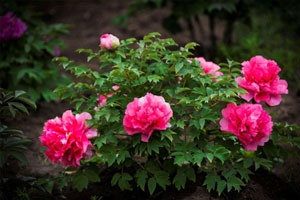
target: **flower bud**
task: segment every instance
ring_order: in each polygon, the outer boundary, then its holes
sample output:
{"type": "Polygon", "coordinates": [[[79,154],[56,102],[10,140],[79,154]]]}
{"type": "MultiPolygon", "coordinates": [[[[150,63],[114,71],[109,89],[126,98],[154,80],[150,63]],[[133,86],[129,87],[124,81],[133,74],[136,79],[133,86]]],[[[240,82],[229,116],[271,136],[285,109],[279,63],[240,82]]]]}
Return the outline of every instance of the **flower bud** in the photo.
{"type": "Polygon", "coordinates": [[[117,48],[120,44],[120,43],[119,39],[115,36],[111,34],[105,34],[100,37],[100,46],[104,48],[105,49],[113,49],[117,48]]]}

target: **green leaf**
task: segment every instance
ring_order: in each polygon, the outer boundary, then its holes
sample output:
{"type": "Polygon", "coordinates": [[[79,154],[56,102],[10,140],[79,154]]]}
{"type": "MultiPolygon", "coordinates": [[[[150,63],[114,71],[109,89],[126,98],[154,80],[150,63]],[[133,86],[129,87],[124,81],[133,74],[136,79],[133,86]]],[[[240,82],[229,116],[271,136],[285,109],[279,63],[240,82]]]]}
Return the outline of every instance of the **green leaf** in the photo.
{"type": "Polygon", "coordinates": [[[177,63],[175,66],[175,72],[178,73],[184,65],[184,63],[177,63]]]}
{"type": "Polygon", "coordinates": [[[44,188],[45,188],[47,192],[51,194],[53,190],[54,185],[54,181],[52,180],[48,180],[44,186],[44,188]]]}
{"type": "Polygon", "coordinates": [[[183,170],[177,170],[177,173],[173,180],[173,183],[178,190],[180,190],[180,188],[184,189],[185,188],[186,180],[186,176],[183,170]]]}
{"type": "Polygon", "coordinates": [[[248,182],[250,178],[249,175],[252,174],[253,174],[249,169],[241,168],[237,169],[237,170],[241,177],[243,179],[247,182],[248,182]]]}
{"type": "Polygon", "coordinates": [[[106,142],[107,138],[104,136],[100,136],[100,137],[96,139],[94,143],[98,148],[99,149],[104,145],[102,144],[106,144],[106,142]]]}
{"type": "Polygon", "coordinates": [[[26,92],[21,90],[16,90],[15,92],[15,96],[16,98],[24,94],[26,94],[26,92]]]}
{"type": "Polygon", "coordinates": [[[15,109],[12,105],[8,103],[9,110],[13,118],[15,118],[16,114],[16,110],[15,109]]]}
{"type": "Polygon", "coordinates": [[[85,172],[85,175],[88,177],[89,181],[94,182],[99,182],[100,181],[100,177],[99,176],[95,171],[91,169],[87,169],[85,172]]]}
{"type": "Polygon", "coordinates": [[[217,149],[218,150],[214,152],[214,156],[218,158],[220,161],[221,159],[222,164],[224,164],[224,162],[228,157],[230,153],[230,151],[223,147],[221,147],[217,149]]]}
{"type": "Polygon", "coordinates": [[[193,168],[188,168],[186,172],[186,175],[188,179],[194,182],[196,182],[196,177],[195,172],[193,168]]]}
{"type": "Polygon", "coordinates": [[[97,54],[93,54],[89,56],[88,55],[87,62],[89,62],[94,58],[98,56],[97,54]]]}
{"type": "Polygon", "coordinates": [[[123,173],[120,178],[118,182],[118,185],[122,191],[125,190],[132,190],[131,185],[130,187],[129,181],[133,179],[131,175],[127,173],[123,173]]]}
{"type": "Polygon", "coordinates": [[[221,194],[224,190],[226,186],[226,182],[227,181],[221,180],[217,182],[217,190],[219,197],[221,194]]]}
{"type": "Polygon", "coordinates": [[[240,190],[240,186],[243,186],[244,184],[242,180],[235,176],[231,176],[227,181],[227,190],[228,192],[231,191],[232,187],[239,192],[240,190]]]}
{"type": "Polygon", "coordinates": [[[149,179],[148,182],[148,189],[151,196],[155,190],[156,186],[156,182],[154,177],[153,177],[149,179]]]}
{"type": "Polygon", "coordinates": [[[218,179],[219,178],[220,180],[220,177],[218,177],[214,172],[210,172],[212,173],[207,174],[203,185],[206,185],[209,192],[213,189],[215,188],[216,183],[218,179]]]}
{"type": "Polygon", "coordinates": [[[32,141],[28,139],[14,138],[9,138],[11,139],[7,141],[3,147],[3,149],[9,149],[13,147],[14,147],[28,143],[32,142],[32,141]]]}
{"type": "Polygon", "coordinates": [[[158,83],[161,79],[162,81],[162,77],[157,75],[150,75],[148,76],[147,77],[147,78],[149,82],[158,83]]]}
{"type": "Polygon", "coordinates": [[[157,183],[159,185],[165,190],[166,190],[166,186],[170,184],[169,178],[169,174],[167,172],[163,171],[159,171],[155,173],[154,176],[157,183]]]}
{"type": "Polygon", "coordinates": [[[73,177],[73,183],[72,187],[75,189],[76,189],[80,192],[84,189],[86,189],[88,185],[88,177],[87,177],[80,173],[76,174],[73,177]]]}
{"type": "Polygon", "coordinates": [[[67,178],[64,176],[60,177],[59,177],[56,182],[57,186],[60,192],[61,191],[62,191],[64,187],[66,187],[68,184],[67,178]]]}
{"type": "Polygon", "coordinates": [[[82,53],[86,53],[91,54],[94,52],[90,49],[78,49],[74,52],[82,53]]]}
{"type": "Polygon", "coordinates": [[[198,163],[197,164],[200,168],[201,164],[201,163],[204,157],[206,157],[206,154],[204,153],[200,150],[199,150],[195,152],[194,155],[194,163],[198,163]]]}
{"type": "Polygon", "coordinates": [[[176,124],[177,126],[178,127],[184,129],[185,125],[185,119],[182,119],[178,120],[176,124]]]}
{"type": "Polygon", "coordinates": [[[136,173],[135,176],[137,180],[137,184],[144,192],[145,188],[146,180],[148,177],[148,175],[146,171],[144,170],[139,169],[136,173]]]}
{"type": "Polygon", "coordinates": [[[202,129],[204,128],[205,123],[205,119],[200,119],[199,122],[201,130],[202,129]]]}
{"type": "Polygon", "coordinates": [[[16,102],[10,102],[7,104],[14,106],[16,108],[17,108],[22,111],[29,115],[29,113],[27,109],[23,104],[16,102]]]}
{"type": "Polygon", "coordinates": [[[230,177],[235,175],[236,174],[236,170],[233,168],[229,170],[227,170],[222,172],[222,176],[223,176],[228,180],[230,177]]]}
{"type": "Polygon", "coordinates": [[[214,157],[215,156],[211,153],[206,153],[206,155],[205,153],[206,157],[209,161],[209,162],[213,162],[212,161],[214,157]]]}
{"type": "Polygon", "coordinates": [[[111,185],[113,186],[117,184],[121,176],[121,174],[119,173],[115,173],[113,177],[112,176],[111,185]]]}
{"type": "Polygon", "coordinates": [[[37,108],[35,103],[31,100],[27,98],[23,97],[18,97],[17,100],[19,100],[23,102],[31,107],[36,110],[36,108],[37,108]]]}
{"type": "Polygon", "coordinates": [[[196,46],[199,46],[199,44],[192,42],[187,44],[186,43],[185,48],[190,49],[195,49],[196,46]]]}

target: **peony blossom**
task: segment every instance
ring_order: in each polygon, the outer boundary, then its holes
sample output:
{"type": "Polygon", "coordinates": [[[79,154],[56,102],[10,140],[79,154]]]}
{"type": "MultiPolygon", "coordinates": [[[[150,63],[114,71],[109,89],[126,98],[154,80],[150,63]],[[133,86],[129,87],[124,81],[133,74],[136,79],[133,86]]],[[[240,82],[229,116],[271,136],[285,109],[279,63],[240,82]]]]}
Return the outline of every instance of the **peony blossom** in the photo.
{"type": "Polygon", "coordinates": [[[104,48],[105,49],[112,49],[117,48],[120,44],[120,43],[119,39],[115,36],[111,34],[105,34],[100,37],[100,46],[104,48]]]}
{"type": "Polygon", "coordinates": [[[146,96],[139,98],[135,98],[134,101],[129,103],[125,112],[125,116],[123,120],[123,124],[126,131],[129,135],[141,133],[141,140],[144,142],[148,142],[149,139],[154,130],[165,130],[171,126],[169,122],[171,117],[173,113],[169,103],[166,103],[163,97],[154,95],[150,93],[147,93],[146,96]]]}
{"type": "Polygon", "coordinates": [[[247,104],[247,103],[237,106],[231,103],[232,104],[228,104],[226,108],[222,110],[223,117],[220,121],[221,130],[224,131],[230,132],[237,136],[240,141],[244,147],[248,151],[256,151],[258,145],[263,146],[265,142],[267,142],[272,131],[273,122],[271,120],[271,116],[267,112],[263,110],[262,105],[258,104],[247,104]]]}
{"type": "MultiPolygon", "coordinates": [[[[100,97],[96,100],[99,102],[99,106],[102,107],[106,105],[108,103],[106,102],[108,98],[114,95],[116,93],[112,93],[105,96],[106,95],[100,95],[100,97]]],[[[116,85],[111,88],[116,91],[117,90],[119,89],[119,86],[116,85]]]]}
{"type": "Polygon", "coordinates": [[[214,62],[207,61],[202,57],[195,57],[195,61],[196,60],[200,62],[200,65],[203,69],[205,74],[210,74],[214,77],[217,77],[223,75],[223,73],[218,71],[220,68],[217,64],[213,63],[214,62]]]}
{"type": "Polygon", "coordinates": [[[12,12],[9,12],[5,15],[0,17],[0,39],[4,41],[8,41],[12,39],[17,39],[21,37],[26,30],[27,28],[23,21],[18,18],[15,17],[12,12]]]}
{"type": "Polygon", "coordinates": [[[253,98],[258,103],[264,100],[268,105],[273,106],[279,105],[281,101],[281,94],[288,94],[288,88],[287,90],[288,85],[285,80],[280,80],[278,74],[282,70],[278,66],[276,62],[272,60],[268,60],[261,56],[255,56],[250,59],[250,61],[244,61],[242,64],[243,68],[241,73],[242,73],[244,77],[238,77],[236,80],[240,88],[247,90],[247,94],[240,96],[247,101],[249,101],[253,98]]]}
{"type": "Polygon", "coordinates": [[[70,110],[66,110],[63,114],[62,118],[57,117],[53,119],[48,120],[45,124],[43,130],[43,135],[39,137],[43,146],[49,147],[45,154],[46,154],[47,158],[56,163],[60,162],[64,167],[71,166],[77,168],[80,166],[80,161],[82,158],[89,159],[92,155],[92,149],[94,148],[89,139],[97,136],[97,130],[87,126],[85,121],[92,118],[90,114],[86,112],[79,114],[74,116],[70,110]]]}

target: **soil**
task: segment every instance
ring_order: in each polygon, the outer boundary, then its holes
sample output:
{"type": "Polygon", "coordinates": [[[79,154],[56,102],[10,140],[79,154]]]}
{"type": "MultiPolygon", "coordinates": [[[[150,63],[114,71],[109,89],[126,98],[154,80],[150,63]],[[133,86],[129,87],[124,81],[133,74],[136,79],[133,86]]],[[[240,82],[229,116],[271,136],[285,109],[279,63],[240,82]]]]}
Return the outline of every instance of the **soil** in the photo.
{"type": "MultiPolygon", "coordinates": [[[[111,33],[122,39],[133,37],[140,38],[150,32],[160,32],[163,38],[172,37],[180,46],[190,42],[190,35],[188,30],[174,36],[170,34],[162,28],[160,22],[164,17],[168,15],[168,10],[164,9],[157,10],[153,12],[148,11],[139,14],[137,18],[130,19],[125,29],[111,23],[115,17],[125,12],[128,2],[113,0],[109,1],[99,0],[90,1],[68,0],[50,1],[38,1],[33,4],[34,9],[45,13],[45,19],[50,23],[61,23],[72,24],[75,26],[70,29],[70,34],[61,38],[69,47],[62,51],[62,55],[70,58],[74,60],[79,64],[86,64],[86,56],[73,52],[78,48],[90,48],[94,50],[98,50],[99,40],[99,36],[105,33],[111,33]]],[[[200,176],[197,183],[188,182],[185,190],[178,191],[174,188],[170,187],[165,192],[161,191],[157,196],[149,199],[164,199],[168,200],[175,199],[193,200],[204,199],[242,199],[246,200],[291,199],[300,199],[300,159],[291,159],[282,166],[278,166],[271,172],[264,170],[260,170],[253,176],[247,186],[243,187],[240,193],[234,192],[227,193],[220,197],[213,193],[209,193],[201,184],[203,179],[200,176]]],[[[34,176],[39,177],[56,176],[62,169],[61,165],[54,164],[46,160],[44,154],[45,148],[41,146],[40,142],[38,138],[42,133],[44,122],[57,116],[61,116],[64,111],[72,107],[65,102],[58,101],[50,103],[39,103],[37,112],[31,112],[30,116],[18,122],[18,124],[29,139],[33,141],[26,153],[26,157],[30,162],[30,167],[22,166],[18,169],[20,175],[34,176]]],[[[106,199],[145,199],[149,197],[140,191],[134,190],[134,192],[122,192],[116,187],[109,190],[110,179],[103,178],[101,183],[97,184],[93,184],[86,190],[80,193],[68,188],[64,192],[63,196],[56,196],[57,199],[90,199],[90,196],[97,195],[106,199]]],[[[294,91],[287,95],[283,95],[283,100],[281,105],[272,110],[277,115],[273,118],[276,121],[300,124],[300,99],[294,91]]],[[[223,30],[222,22],[218,24],[216,32],[217,36],[220,40],[223,30]]],[[[209,45],[204,37],[198,39],[203,41],[203,45],[209,45]]],[[[204,26],[208,29],[207,19],[203,18],[204,26]]],[[[95,63],[90,63],[89,67],[96,68],[95,63]]],[[[186,28],[186,24],[182,23],[183,27],[186,28]]]]}

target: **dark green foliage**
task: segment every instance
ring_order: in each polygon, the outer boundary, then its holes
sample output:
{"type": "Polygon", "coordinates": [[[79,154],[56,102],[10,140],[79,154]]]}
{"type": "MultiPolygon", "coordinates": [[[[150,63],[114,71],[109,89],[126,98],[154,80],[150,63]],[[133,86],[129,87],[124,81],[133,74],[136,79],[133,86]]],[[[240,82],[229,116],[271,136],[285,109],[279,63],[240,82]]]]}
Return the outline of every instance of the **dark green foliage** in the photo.
{"type": "Polygon", "coordinates": [[[57,99],[57,97],[52,90],[56,87],[67,82],[69,80],[64,76],[60,75],[58,67],[50,61],[55,55],[54,47],[57,47],[61,49],[65,47],[64,43],[58,39],[62,35],[68,33],[67,27],[69,26],[61,24],[47,25],[39,19],[40,16],[31,14],[26,8],[16,4],[14,10],[11,10],[10,6],[0,12],[1,17],[9,11],[11,11],[26,24],[28,28],[20,38],[16,40],[4,41],[0,41],[0,86],[12,90],[22,90],[26,91],[32,100],[35,101],[42,99],[49,101],[57,99]]]}
{"type": "Polygon", "coordinates": [[[22,137],[23,132],[16,128],[12,127],[8,127],[5,122],[9,121],[18,117],[23,113],[29,114],[28,110],[25,106],[29,106],[36,110],[36,104],[29,99],[25,97],[25,91],[7,91],[1,88],[0,89],[0,159],[0,169],[3,169],[7,160],[10,156],[24,163],[25,164],[29,164],[23,153],[27,149],[25,145],[31,141],[22,137]]]}

